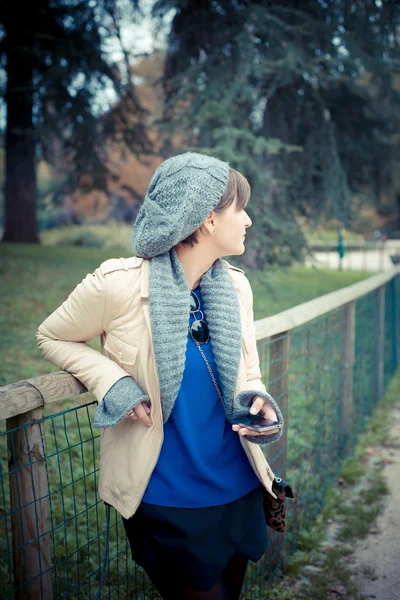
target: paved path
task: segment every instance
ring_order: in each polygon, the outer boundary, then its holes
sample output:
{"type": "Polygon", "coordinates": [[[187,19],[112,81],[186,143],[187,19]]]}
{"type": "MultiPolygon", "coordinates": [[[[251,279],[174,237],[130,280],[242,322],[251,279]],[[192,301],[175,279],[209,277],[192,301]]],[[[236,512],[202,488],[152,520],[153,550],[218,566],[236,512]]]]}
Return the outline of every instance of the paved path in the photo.
{"type": "MultiPolygon", "coordinates": [[[[357,251],[347,252],[344,257],[342,263],[343,270],[352,270],[374,272],[390,269],[394,266],[387,251],[383,254],[380,250],[368,250],[366,251],[357,251]]],[[[306,259],[306,266],[314,265],[318,267],[326,267],[338,270],[339,261],[338,252],[314,252],[314,260],[306,259]]]]}
{"type": "MultiPolygon", "coordinates": [[[[366,243],[364,247],[350,251],[348,249],[342,261],[342,266],[343,270],[355,270],[372,272],[376,272],[393,268],[393,264],[390,257],[391,255],[400,254],[400,240],[387,240],[381,248],[377,248],[371,243],[366,243]]],[[[306,265],[310,266],[314,264],[317,266],[338,269],[339,263],[339,257],[337,251],[315,251],[313,259],[309,258],[306,259],[306,265]]],[[[319,245],[324,242],[318,242],[319,245]]]]}
{"type": "Polygon", "coordinates": [[[394,411],[390,435],[394,441],[394,445],[384,449],[384,457],[389,462],[384,468],[384,473],[390,493],[386,498],[384,511],[377,519],[368,536],[357,543],[356,550],[352,561],[355,575],[355,581],[366,598],[378,600],[400,600],[400,402],[394,411]]]}

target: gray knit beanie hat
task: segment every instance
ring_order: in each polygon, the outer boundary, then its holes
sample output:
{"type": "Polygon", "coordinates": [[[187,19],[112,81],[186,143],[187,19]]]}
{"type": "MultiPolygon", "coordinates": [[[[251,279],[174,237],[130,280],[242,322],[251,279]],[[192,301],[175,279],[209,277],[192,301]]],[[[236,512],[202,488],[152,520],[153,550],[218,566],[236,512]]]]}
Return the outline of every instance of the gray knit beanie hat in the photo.
{"type": "Polygon", "coordinates": [[[166,252],[199,228],[207,216],[218,204],[225,190],[229,175],[229,164],[204,154],[187,152],[165,160],[156,170],[152,178],[145,198],[134,223],[133,238],[133,251],[137,257],[150,258],[166,252]]]}

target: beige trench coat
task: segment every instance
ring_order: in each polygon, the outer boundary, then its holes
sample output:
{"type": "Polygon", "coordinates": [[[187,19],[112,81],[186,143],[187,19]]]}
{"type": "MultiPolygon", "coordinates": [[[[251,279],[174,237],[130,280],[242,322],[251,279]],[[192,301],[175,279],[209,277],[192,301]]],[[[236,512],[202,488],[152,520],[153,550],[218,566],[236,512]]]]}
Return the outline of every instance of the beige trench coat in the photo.
{"type": "MultiPolygon", "coordinates": [[[[139,506],[160,453],[163,440],[163,421],[159,385],[153,348],[149,308],[149,286],[150,260],[133,257],[108,260],[80,283],[64,303],[41,324],[37,333],[38,346],[45,358],[57,367],[71,373],[84,384],[99,402],[114,383],[129,374],[150,398],[153,425],[149,428],[139,421],[125,420],[113,427],[101,429],[99,494],[102,499],[116,508],[124,518],[130,518],[139,506]],[[97,336],[101,338],[101,353],[91,348],[86,342],[97,336]]],[[[234,396],[246,389],[266,390],[261,378],[254,328],[251,287],[243,272],[223,261],[237,289],[240,304],[242,328],[242,352],[234,396]]],[[[271,487],[274,476],[259,445],[240,438],[250,464],[260,481],[274,497],[271,487]]]]}

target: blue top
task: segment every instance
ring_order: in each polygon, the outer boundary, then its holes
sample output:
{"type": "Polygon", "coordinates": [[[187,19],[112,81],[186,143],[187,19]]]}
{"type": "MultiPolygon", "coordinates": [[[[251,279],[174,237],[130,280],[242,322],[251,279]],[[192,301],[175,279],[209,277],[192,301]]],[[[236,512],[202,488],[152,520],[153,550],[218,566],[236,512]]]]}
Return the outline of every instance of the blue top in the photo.
{"type": "MultiPolygon", "coordinates": [[[[143,502],[165,506],[187,508],[197,508],[220,505],[233,501],[255,489],[260,483],[250,464],[236,432],[232,431],[204,360],[190,334],[188,333],[185,367],[180,389],[171,414],[164,427],[164,440],[159,458],[143,498],[143,502]]],[[[219,388],[221,387],[212,353],[211,339],[207,344],[202,344],[201,347],[211,367],[219,388]]],[[[199,287],[194,291],[200,302],[200,307],[204,314],[199,287]]],[[[190,314],[190,324],[195,319],[190,314]]]]}

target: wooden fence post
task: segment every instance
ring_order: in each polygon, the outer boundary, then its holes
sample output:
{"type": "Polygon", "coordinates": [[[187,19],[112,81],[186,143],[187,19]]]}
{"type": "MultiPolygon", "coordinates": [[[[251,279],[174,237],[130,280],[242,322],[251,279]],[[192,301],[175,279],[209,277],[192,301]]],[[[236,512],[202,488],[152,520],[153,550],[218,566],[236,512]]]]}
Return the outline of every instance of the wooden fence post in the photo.
{"type": "Polygon", "coordinates": [[[382,241],[380,247],[380,259],[379,270],[382,271],[384,270],[385,262],[385,252],[386,248],[385,241],[382,241]]]}
{"type": "Polygon", "coordinates": [[[51,543],[51,529],[49,505],[49,491],[46,470],[45,457],[43,408],[39,407],[19,415],[7,419],[7,431],[14,430],[8,434],[9,469],[10,479],[11,523],[12,533],[15,600],[52,600],[51,543]]]}
{"type": "MultiPolygon", "coordinates": [[[[277,401],[284,416],[285,422],[285,427],[282,435],[279,441],[268,446],[268,460],[276,476],[284,478],[286,476],[287,458],[287,438],[288,416],[289,374],[290,332],[270,336],[270,348],[268,390],[272,397],[277,401]]],[[[276,533],[269,529],[268,532],[269,541],[266,553],[266,563],[271,571],[284,566],[285,540],[281,533],[276,533]]]]}
{"type": "Polygon", "coordinates": [[[288,416],[289,378],[290,332],[284,332],[284,333],[272,336],[270,340],[269,384],[268,391],[277,402],[284,416],[285,422],[285,427],[280,440],[269,447],[268,457],[274,472],[281,477],[285,477],[287,457],[287,438],[288,416]]]}
{"type": "Polygon", "coordinates": [[[383,394],[384,376],[384,342],[385,310],[385,284],[376,290],[375,319],[374,369],[374,403],[377,404],[381,399],[383,394]]]}
{"type": "Polygon", "coordinates": [[[340,410],[340,454],[344,455],[348,447],[349,436],[352,426],[353,404],[354,365],[355,363],[355,326],[356,302],[352,301],[343,307],[343,338],[344,344],[341,368],[341,387],[340,410]]]}

